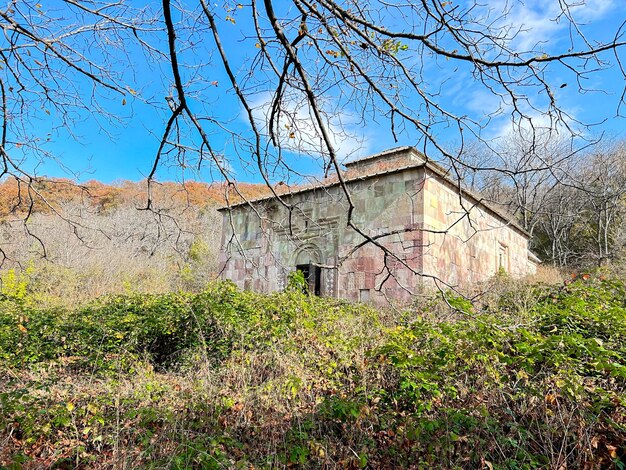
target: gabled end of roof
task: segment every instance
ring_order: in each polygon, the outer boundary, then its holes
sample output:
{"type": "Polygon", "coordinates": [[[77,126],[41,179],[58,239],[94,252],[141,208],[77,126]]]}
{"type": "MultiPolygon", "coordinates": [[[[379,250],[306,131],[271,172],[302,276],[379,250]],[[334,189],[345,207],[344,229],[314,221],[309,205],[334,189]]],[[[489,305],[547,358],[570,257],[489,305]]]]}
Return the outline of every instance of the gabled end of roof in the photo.
{"type": "Polygon", "coordinates": [[[422,163],[426,162],[427,158],[423,154],[413,147],[409,146],[402,146],[386,150],[379,153],[343,163],[344,166],[348,169],[367,164],[367,165],[381,159],[387,159],[396,155],[400,156],[407,157],[412,161],[416,161],[422,163]]]}

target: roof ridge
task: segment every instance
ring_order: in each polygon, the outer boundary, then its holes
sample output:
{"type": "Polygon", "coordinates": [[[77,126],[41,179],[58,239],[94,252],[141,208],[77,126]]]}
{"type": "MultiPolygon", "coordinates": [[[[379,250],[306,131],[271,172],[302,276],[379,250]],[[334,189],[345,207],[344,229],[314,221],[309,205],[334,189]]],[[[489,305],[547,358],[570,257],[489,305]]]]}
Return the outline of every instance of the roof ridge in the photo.
{"type": "Polygon", "coordinates": [[[426,160],[427,158],[424,154],[418,151],[415,147],[409,146],[401,146],[388,149],[383,151],[375,154],[370,155],[354,160],[342,163],[347,168],[354,166],[360,163],[391,155],[398,153],[407,152],[407,151],[415,154],[426,160]]]}

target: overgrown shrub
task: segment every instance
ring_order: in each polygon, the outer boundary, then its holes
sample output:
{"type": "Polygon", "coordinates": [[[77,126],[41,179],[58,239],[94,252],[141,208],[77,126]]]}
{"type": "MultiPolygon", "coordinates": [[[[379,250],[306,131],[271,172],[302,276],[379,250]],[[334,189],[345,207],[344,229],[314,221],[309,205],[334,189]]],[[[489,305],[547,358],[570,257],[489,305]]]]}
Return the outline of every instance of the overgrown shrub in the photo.
{"type": "Polygon", "coordinates": [[[199,294],[128,295],[102,298],[76,309],[45,309],[12,295],[0,298],[0,443],[0,465],[97,467],[240,468],[306,467],[311,468],[624,468],[626,461],[626,290],[620,281],[581,278],[564,286],[536,286],[516,295],[513,285],[501,290],[501,298],[471,306],[461,299],[447,297],[447,302],[457,309],[452,316],[435,319],[426,306],[402,313],[305,295],[300,288],[268,295],[240,291],[230,282],[215,282],[199,294]]]}

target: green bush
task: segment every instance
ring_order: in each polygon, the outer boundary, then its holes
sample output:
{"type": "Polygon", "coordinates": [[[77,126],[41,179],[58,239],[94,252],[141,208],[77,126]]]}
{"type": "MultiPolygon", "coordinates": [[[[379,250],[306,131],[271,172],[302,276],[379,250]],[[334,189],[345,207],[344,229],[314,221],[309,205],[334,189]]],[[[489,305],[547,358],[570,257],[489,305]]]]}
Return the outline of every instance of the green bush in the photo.
{"type": "Polygon", "coordinates": [[[473,306],[462,298],[448,296],[446,304],[457,313],[445,320],[435,319],[426,306],[414,312],[394,312],[307,295],[298,288],[267,295],[241,291],[230,282],[214,282],[202,293],[136,294],[103,298],[72,310],[40,308],[25,295],[0,297],[0,424],[0,441],[14,443],[0,451],[0,465],[46,466],[53,447],[57,465],[119,467],[121,458],[128,467],[146,466],[188,468],[297,466],[301,467],[394,468],[444,466],[448,468],[535,468],[567,466],[571,468],[622,468],[625,462],[626,422],[626,288],[617,280],[580,280],[561,287],[525,287],[523,305],[518,316],[513,302],[503,311],[497,306],[515,294],[510,286],[497,301],[473,306]],[[115,451],[118,460],[103,461],[115,451]]]}

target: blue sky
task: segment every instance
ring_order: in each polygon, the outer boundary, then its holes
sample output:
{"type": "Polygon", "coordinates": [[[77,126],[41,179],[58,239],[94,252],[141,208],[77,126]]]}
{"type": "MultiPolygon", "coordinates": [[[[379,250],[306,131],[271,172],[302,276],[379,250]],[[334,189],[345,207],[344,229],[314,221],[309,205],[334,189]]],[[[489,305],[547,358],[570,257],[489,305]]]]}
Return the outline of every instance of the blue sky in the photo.
{"type": "MultiPolygon", "coordinates": [[[[165,64],[147,60],[135,45],[124,59],[130,62],[122,75],[125,83],[138,92],[137,97],[127,93],[124,106],[120,95],[105,94],[103,104],[107,111],[120,118],[120,123],[111,123],[101,117],[100,122],[88,113],[81,115],[71,126],[72,136],[64,131],[54,132],[55,112],[49,116],[39,113],[38,119],[30,123],[37,135],[52,135],[45,148],[56,159],[37,163],[26,153],[26,165],[41,175],[111,182],[122,179],[140,180],[149,173],[168,115],[166,100],[172,75],[165,64]]],[[[548,79],[562,108],[577,119],[590,123],[599,123],[591,132],[605,132],[618,137],[626,137],[623,118],[616,117],[617,106],[625,81],[614,63],[601,73],[591,74],[583,84],[589,91],[581,93],[573,75],[563,67],[554,67],[548,79]]],[[[181,61],[188,66],[184,78],[189,81],[191,108],[222,122],[236,135],[245,135],[247,128],[241,106],[237,104],[221,66],[211,55],[207,32],[203,31],[192,38],[195,44],[181,52],[181,61]]],[[[502,108],[502,102],[484,87],[476,83],[466,68],[453,66],[442,60],[424,64],[428,75],[441,90],[438,99],[443,106],[459,115],[468,115],[486,125],[483,137],[496,138],[509,132],[511,127],[507,109],[491,119],[485,118],[502,108]]],[[[378,152],[393,146],[417,143],[419,136],[410,131],[401,134],[398,143],[394,142],[386,120],[368,118],[363,122],[348,101],[341,101],[331,92],[325,100],[331,106],[340,102],[340,108],[329,124],[341,157],[352,158],[378,152]],[[347,135],[341,135],[340,126],[347,130],[347,135]]],[[[521,29],[514,44],[520,50],[536,49],[551,53],[568,49],[569,30],[563,21],[555,21],[558,1],[527,0],[524,4],[515,4],[507,19],[521,29]]],[[[575,8],[572,13],[588,37],[599,41],[610,40],[626,17],[626,3],[622,0],[589,0],[586,6],[575,8]]],[[[250,26],[245,7],[229,12],[219,8],[221,34],[233,65],[240,78],[245,76],[246,67],[258,52],[252,39],[242,39],[250,26]],[[234,25],[225,19],[227,14],[236,20],[234,25]]],[[[250,101],[257,106],[257,119],[261,122],[272,88],[263,89],[263,76],[254,76],[256,91],[250,101]]],[[[232,136],[213,125],[208,125],[216,149],[230,156],[235,152],[232,136]]],[[[315,160],[292,153],[286,156],[294,167],[304,173],[320,174],[320,165],[315,160]]],[[[239,180],[258,182],[259,177],[253,166],[245,169],[246,157],[232,160],[231,168],[239,180]]],[[[158,174],[161,180],[180,180],[182,175],[177,164],[167,161],[158,174]]],[[[209,182],[220,177],[206,168],[198,173],[188,170],[184,176],[209,182]]],[[[444,127],[437,129],[439,139],[453,144],[458,136],[444,127]]],[[[164,48],[164,33],[150,35],[153,46],[164,48]]],[[[414,64],[420,59],[409,49],[402,58],[414,64]]],[[[489,1],[492,12],[504,8],[505,1],[489,1]]],[[[528,109],[538,124],[545,124],[542,114],[528,109]]],[[[387,26],[394,27],[394,18],[386,18],[387,26]]],[[[305,109],[300,116],[304,122],[308,118],[305,109]]],[[[197,143],[197,138],[189,137],[188,144],[197,143]]],[[[276,1],[278,9],[287,5],[276,1]]]]}

